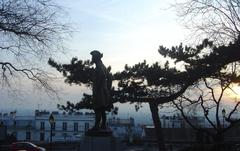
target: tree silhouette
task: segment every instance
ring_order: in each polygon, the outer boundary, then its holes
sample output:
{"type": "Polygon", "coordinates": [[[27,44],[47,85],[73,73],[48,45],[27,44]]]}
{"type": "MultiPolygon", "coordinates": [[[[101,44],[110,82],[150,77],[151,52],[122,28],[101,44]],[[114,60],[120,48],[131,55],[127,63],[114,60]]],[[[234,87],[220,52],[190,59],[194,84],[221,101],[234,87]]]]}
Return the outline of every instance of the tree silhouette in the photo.
{"type": "MultiPolygon", "coordinates": [[[[117,81],[117,86],[112,88],[112,95],[114,102],[119,102],[123,103],[127,102],[136,103],[134,102],[143,103],[149,103],[153,120],[157,134],[159,146],[159,150],[164,150],[165,148],[163,139],[161,133],[161,125],[158,112],[158,105],[171,102],[182,96],[189,87],[196,84],[199,80],[217,75],[223,71],[229,63],[240,61],[240,54],[238,52],[240,45],[239,40],[237,40],[233,43],[229,43],[229,45],[225,45],[217,46],[213,44],[213,42],[206,39],[199,45],[194,48],[181,45],[169,49],[162,46],[159,47],[159,53],[165,57],[169,57],[175,60],[176,63],[180,62],[184,65],[184,69],[179,70],[175,67],[170,68],[167,61],[163,67],[158,62],[150,65],[144,61],[131,67],[126,65],[124,71],[113,74],[113,80],[117,81]],[[205,49],[209,49],[208,53],[202,54],[205,49]]],[[[89,61],[81,61],[74,58],[70,64],[59,64],[51,59],[49,60],[49,64],[54,67],[66,77],[66,82],[71,84],[73,80],[69,80],[73,77],[78,77],[77,84],[85,83],[91,84],[91,75],[92,69],[89,65],[89,61]],[[76,68],[74,68],[78,64],[80,65],[76,68]],[[88,80],[84,79],[87,77],[88,80]],[[78,75],[80,73],[83,75],[78,75]]],[[[87,97],[91,100],[90,95],[85,95],[84,100],[82,103],[73,104],[69,102],[66,106],[59,106],[63,109],[70,111],[82,108],[88,105],[87,97]]]]}

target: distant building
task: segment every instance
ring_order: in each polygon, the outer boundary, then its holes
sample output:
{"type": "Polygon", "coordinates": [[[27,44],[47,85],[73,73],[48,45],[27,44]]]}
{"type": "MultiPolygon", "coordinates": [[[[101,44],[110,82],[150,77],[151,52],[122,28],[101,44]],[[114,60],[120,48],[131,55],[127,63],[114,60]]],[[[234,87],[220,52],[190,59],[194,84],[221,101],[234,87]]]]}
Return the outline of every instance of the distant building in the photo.
{"type": "MultiPolygon", "coordinates": [[[[193,130],[189,124],[185,121],[183,117],[178,114],[177,115],[169,116],[164,115],[160,118],[161,122],[162,132],[166,141],[182,141],[191,142],[196,140],[198,135],[196,131],[193,130]]],[[[156,133],[154,127],[155,126],[148,126],[148,125],[143,127],[142,138],[145,140],[152,141],[156,140],[156,133]]],[[[200,116],[190,116],[192,117],[188,117],[188,119],[192,124],[197,126],[199,127],[206,128],[205,119],[204,117],[200,116]]]]}
{"type": "MultiPolygon", "coordinates": [[[[190,128],[162,128],[162,131],[165,141],[174,142],[194,142],[196,139],[196,131],[190,128]]],[[[142,137],[143,140],[152,142],[155,141],[156,141],[156,132],[154,126],[145,126],[143,130],[142,137]]]]}
{"type": "MultiPolygon", "coordinates": [[[[209,142],[212,138],[201,132],[194,130],[184,119],[184,118],[179,115],[169,116],[163,115],[160,119],[161,121],[162,131],[165,141],[174,142],[183,142],[181,141],[187,142],[204,141],[209,142]]],[[[225,141],[240,141],[240,124],[233,127],[224,133],[225,141]]],[[[214,130],[211,126],[206,124],[205,122],[205,118],[201,116],[190,116],[192,117],[187,117],[190,123],[201,128],[214,132],[214,130]]],[[[150,125],[146,125],[143,127],[142,138],[143,139],[152,142],[152,141],[156,141],[156,132],[154,126],[150,125]]],[[[226,126],[230,123],[226,123],[222,122],[223,125],[226,126]]]]}
{"type": "Polygon", "coordinates": [[[7,127],[2,124],[4,123],[0,122],[0,142],[5,140],[7,135],[7,127]]]}
{"type": "Polygon", "coordinates": [[[116,137],[124,138],[133,136],[134,132],[134,126],[135,128],[134,119],[132,118],[127,119],[113,118],[109,118],[108,121],[108,125],[111,129],[113,131],[113,135],[116,137]]]}
{"type": "MultiPolygon", "coordinates": [[[[190,128],[189,124],[186,122],[182,116],[178,115],[168,116],[164,115],[159,119],[161,120],[162,128],[190,128]]],[[[190,116],[192,117],[188,117],[188,119],[190,122],[191,123],[198,126],[199,127],[206,127],[205,120],[205,118],[201,116],[190,116]]]]}
{"type": "Polygon", "coordinates": [[[19,140],[31,140],[35,138],[35,117],[33,116],[13,116],[8,114],[4,114],[1,119],[3,125],[7,127],[7,133],[16,137],[18,141],[19,140]]]}
{"type": "MultiPolygon", "coordinates": [[[[50,132],[51,134],[51,126],[49,121],[49,117],[51,113],[48,111],[42,111],[36,110],[35,115],[31,116],[16,116],[16,113],[12,114],[2,114],[0,120],[7,129],[7,134],[15,136],[18,141],[22,141],[49,142],[51,137],[50,132]]],[[[79,140],[84,134],[87,130],[94,126],[95,118],[94,113],[80,113],[82,112],[76,113],[68,114],[64,112],[62,113],[56,112],[52,112],[55,121],[52,126],[52,141],[70,141],[79,140]]],[[[141,132],[142,133],[140,129],[135,127],[134,119],[132,118],[127,119],[113,118],[108,118],[107,124],[112,129],[114,137],[131,139],[136,135],[140,136],[141,132]]]]}
{"type": "MultiPolygon", "coordinates": [[[[12,116],[11,114],[6,114],[2,115],[1,120],[2,124],[7,127],[7,133],[11,135],[12,134],[20,141],[50,141],[50,133],[51,127],[49,121],[50,112],[46,111],[40,111],[36,110],[34,116],[15,116],[17,115],[12,116]]],[[[66,141],[79,139],[89,128],[93,126],[94,122],[94,114],[92,113],[88,113],[82,114],[84,113],[67,114],[63,113],[61,114],[57,112],[53,112],[53,114],[55,121],[53,125],[53,141],[66,141]]]]}
{"type": "MultiPolygon", "coordinates": [[[[74,140],[78,140],[85,132],[86,131],[94,125],[94,114],[92,113],[84,113],[86,114],[81,113],[65,114],[66,113],[60,114],[57,112],[53,112],[53,115],[55,119],[55,121],[53,125],[53,141],[59,141],[74,140]]],[[[49,121],[50,112],[40,112],[36,111],[35,115],[36,131],[36,135],[38,141],[49,141],[50,139],[50,133],[51,127],[49,121]]]]}

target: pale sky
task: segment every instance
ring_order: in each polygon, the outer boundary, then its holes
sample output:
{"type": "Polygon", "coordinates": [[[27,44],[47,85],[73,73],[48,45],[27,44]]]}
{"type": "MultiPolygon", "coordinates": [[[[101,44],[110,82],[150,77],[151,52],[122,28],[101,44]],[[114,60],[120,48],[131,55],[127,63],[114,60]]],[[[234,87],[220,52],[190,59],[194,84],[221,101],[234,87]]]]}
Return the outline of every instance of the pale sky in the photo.
{"type": "MultiPolygon", "coordinates": [[[[159,45],[163,45],[169,47],[177,45],[181,42],[183,42],[186,34],[183,27],[178,22],[176,14],[173,9],[168,9],[173,0],[91,0],[55,0],[62,7],[67,14],[61,18],[67,21],[74,29],[72,36],[67,38],[66,45],[69,50],[66,55],[61,58],[53,58],[61,63],[68,63],[73,56],[83,60],[91,58],[90,51],[98,49],[104,54],[103,59],[104,64],[107,66],[112,65],[112,72],[121,71],[125,64],[132,65],[140,61],[147,60],[149,63],[158,61],[160,62],[164,62],[163,58],[158,53],[158,49],[159,45]]],[[[56,103],[64,103],[68,100],[80,100],[81,96],[84,91],[91,91],[78,87],[80,86],[67,86],[62,80],[60,84],[63,92],[61,100],[53,100],[52,98],[48,98],[44,95],[32,90],[25,90],[25,92],[21,99],[13,97],[8,94],[2,95],[1,100],[8,100],[6,101],[0,101],[0,107],[4,106],[5,108],[1,108],[0,111],[3,111],[7,108],[12,109],[49,109],[56,109],[56,103]]]]}
{"type": "Polygon", "coordinates": [[[168,9],[173,1],[165,0],[90,0],[62,0],[58,2],[65,7],[65,11],[68,12],[68,19],[72,24],[76,30],[73,34],[72,38],[69,39],[68,46],[73,50],[69,53],[69,57],[76,56],[80,59],[90,59],[89,51],[96,49],[99,50],[104,54],[103,60],[106,65],[111,65],[113,70],[116,71],[122,70],[125,64],[134,64],[145,59],[149,62],[161,61],[162,59],[158,53],[158,49],[159,45],[170,46],[177,45],[184,40],[184,32],[182,27],[177,20],[176,13],[172,10],[168,9]]]}

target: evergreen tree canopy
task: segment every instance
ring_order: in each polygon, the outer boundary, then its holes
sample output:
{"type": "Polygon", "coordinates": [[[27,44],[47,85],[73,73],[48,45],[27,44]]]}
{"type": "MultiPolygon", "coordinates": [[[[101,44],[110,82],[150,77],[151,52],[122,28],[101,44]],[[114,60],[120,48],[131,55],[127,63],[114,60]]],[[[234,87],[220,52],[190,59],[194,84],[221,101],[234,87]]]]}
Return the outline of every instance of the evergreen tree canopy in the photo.
{"type": "MultiPolygon", "coordinates": [[[[239,82],[239,75],[229,75],[226,69],[228,64],[240,61],[240,39],[226,45],[217,46],[213,44],[213,42],[206,39],[199,45],[194,48],[187,46],[179,45],[170,49],[162,46],[159,47],[159,53],[165,57],[169,57],[175,61],[175,63],[181,62],[185,68],[180,70],[175,67],[169,67],[169,63],[167,61],[163,67],[157,62],[151,65],[144,61],[135,65],[131,66],[126,65],[124,70],[113,75],[113,80],[117,81],[117,85],[111,89],[114,102],[154,102],[157,104],[163,104],[172,101],[184,93],[187,88],[195,83],[202,78],[205,78],[217,76],[221,76],[234,79],[234,82],[239,82]]],[[[66,78],[65,82],[70,84],[74,83],[79,85],[84,84],[91,85],[91,80],[93,69],[91,66],[89,61],[84,61],[73,58],[70,64],[59,64],[51,59],[49,60],[49,64],[63,74],[66,78]]]]}

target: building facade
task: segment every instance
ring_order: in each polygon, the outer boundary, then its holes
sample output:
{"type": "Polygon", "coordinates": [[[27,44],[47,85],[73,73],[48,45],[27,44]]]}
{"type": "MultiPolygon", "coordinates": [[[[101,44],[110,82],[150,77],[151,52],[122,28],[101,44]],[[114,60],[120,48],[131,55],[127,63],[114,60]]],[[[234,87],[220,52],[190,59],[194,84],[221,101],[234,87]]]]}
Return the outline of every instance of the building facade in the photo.
{"type": "Polygon", "coordinates": [[[134,121],[134,119],[130,117],[129,119],[112,118],[109,118],[108,121],[108,125],[111,129],[113,131],[113,135],[116,137],[124,138],[128,137],[132,137],[134,133],[135,126],[134,121]]]}
{"type": "MultiPolygon", "coordinates": [[[[186,122],[182,116],[178,115],[168,116],[164,115],[159,119],[161,120],[162,128],[190,128],[190,125],[186,122]]],[[[189,122],[199,127],[205,127],[209,126],[205,123],[205,118],[201,116],[190,116],[192,117],[188,117],[189,122]]]]}
{"type": "Polygon", "coordinates": [[[63,113],[53,112],[52,113],[54,117],[54,122],[51,127],[50,123],[49,121],[49,117],[51,113],[47,111],[40,111],[36,110],[34,116],[17,116],[9,114],[2,115],[1,120],[3,124],[7,127],[7,133],[11,135],[14,135],[18,141],[37,141],[46,142],[50,141],[51,137],[51,129],[52,127],[52,140],[55,141],[68,141],[79,140],[82,135],[91,127],[93,126],[94,122],[94,114],[92,113],[88,113],[82,114],[84,113],[67,114],[63,113]]]}
{"type": "MultiPolygon", "coordinates": [[[[78,140],[88,129],[94,125],[94,114],[92,113],[84,113],[86,114],[80,113],[68,114],[62,113],[64,114],[60,114],[57,112],[53,112],[54,119],[54,123],[52,125],[52,140],[55,141],[69,141],[78,140]]],[[[35,128],[36,134],[39,141],[50,141],[51,128],[51,124],[49,123],[49,119],[50,113],[48,112],[36,112],[35,115],[35,121],[36,125],[35,128]]]]}

